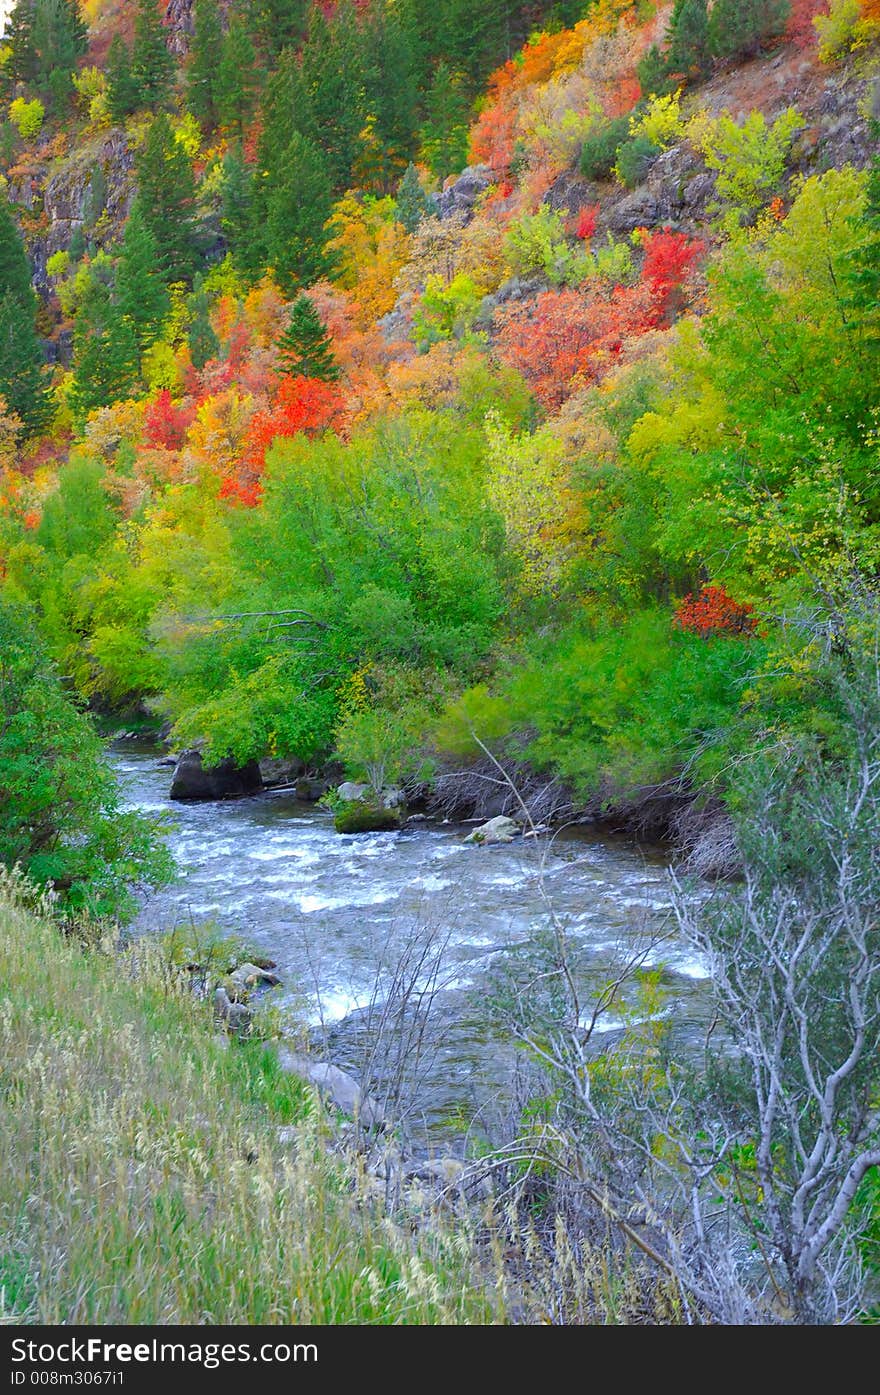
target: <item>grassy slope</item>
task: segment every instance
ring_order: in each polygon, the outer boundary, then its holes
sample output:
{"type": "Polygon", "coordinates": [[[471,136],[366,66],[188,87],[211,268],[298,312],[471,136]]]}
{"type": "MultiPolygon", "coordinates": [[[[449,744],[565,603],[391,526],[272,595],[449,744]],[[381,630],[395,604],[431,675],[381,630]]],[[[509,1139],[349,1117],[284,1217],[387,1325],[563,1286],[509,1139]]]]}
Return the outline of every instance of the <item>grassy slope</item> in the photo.
{"type": "Polygon", "coordinates": [[[79,949],[0,884],[0,1319],[29,1323],[312,1323],[483,1322],[492,1316],[464,1272],[466,1246],[433,1230],[423,1249],[370,1210],[322,1144],[314,1102],[259,1045],[224,1048],[212,1032],[208,1010],[164,980],[158,966],[79,949]],[[295,1142],[280,1141],[279,1126],[295,1123],[295,1142]]]}

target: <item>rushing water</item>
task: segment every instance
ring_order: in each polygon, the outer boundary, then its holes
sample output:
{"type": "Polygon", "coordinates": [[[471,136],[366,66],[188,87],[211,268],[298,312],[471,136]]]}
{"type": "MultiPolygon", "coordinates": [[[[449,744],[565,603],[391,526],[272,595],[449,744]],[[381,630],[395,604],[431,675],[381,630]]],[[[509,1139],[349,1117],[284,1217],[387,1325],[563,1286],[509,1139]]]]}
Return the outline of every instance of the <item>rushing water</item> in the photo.
{"type": "MultiPolygon", "coordinates": [[[[149,750],[123,742],[110,755],[130,806],[172,816],[170,843],[181,873],[176,883],[145,901],[137,926],[142,933],[214,921],[226,933],[239,933],[277,962],[283,982],[282,1001],[324,1028],[325,1047],[337,1063],[357,1069],[363,1062],[363,1009],[386,998],[393,974],[437,991],[434,1010],[440,1029],[419,1088],[419,1113],[430,1129],[487,1105],[509,1074],[511,1049],[488,1030],[482,1008],[504,960],[540,938],[551,905],[581,959],[601,975],[621,947],[631,948],[668,921],[669,885],[664,856],[580,827],[547,839],[482,848],[464,845],[467,828],[418,821],[399,833],[339,836],[327,812],[281,791],[223,803],[171,804],[167,796],[172,772],[149,750]]],[[[664,966],[670,1008],[685,1027],[700,1017],[704,969],[686,946],[668,939],[651,951],[647,962],[664,966]]]]}

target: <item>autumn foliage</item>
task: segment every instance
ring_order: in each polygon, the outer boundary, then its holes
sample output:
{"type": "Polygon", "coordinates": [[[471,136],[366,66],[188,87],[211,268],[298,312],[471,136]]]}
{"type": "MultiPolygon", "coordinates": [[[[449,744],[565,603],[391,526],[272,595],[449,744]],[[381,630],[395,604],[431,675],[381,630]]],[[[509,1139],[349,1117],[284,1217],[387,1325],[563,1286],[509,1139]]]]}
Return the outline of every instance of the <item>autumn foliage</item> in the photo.
{"type": "Polygon", "coordinates": [[[705,585],[698,594],[690,593],[676,607],[674,622],[676,627],[686,632],[707,638],[720,635],[752,635],[756,627],[752,604],[738,603],[720,585],[705,585]]]}

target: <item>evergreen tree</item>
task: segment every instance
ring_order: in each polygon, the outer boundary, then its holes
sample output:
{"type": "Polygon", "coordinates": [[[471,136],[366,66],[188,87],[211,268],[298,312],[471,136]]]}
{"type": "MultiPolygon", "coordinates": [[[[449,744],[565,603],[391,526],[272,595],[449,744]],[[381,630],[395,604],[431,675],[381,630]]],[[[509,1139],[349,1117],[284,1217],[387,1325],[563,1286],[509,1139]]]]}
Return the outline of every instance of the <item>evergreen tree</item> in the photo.
{"type": "Polygon", "coordinates": [[[194,32],[190,52],[190,61],[187,73],[187,107],[206,131],[211,132],[218,123],[218,91],[223,50],[223,34],[220,16],[216,0],[196,0],[194,11],[194,32]]]}
{"type": "Polygon", "coordinates": [[[174,59],[166,43],[165,31],[160,21],[156,0],[138,0],[131,65],[131,72],[139,93],[139,106],[155,108],[163,103],[167,95],[174,72],[174,59]]]}
{"type": "Polygon", "coordinates": [[[35,308],[31,269],[20,234],[6,198],[0,195],[0,296],[9,293],[22,304],[30,308],[32,316],[35,308]]]}
{"type": "Polygon", "coordinates": [[[395,10],[377,6],[369,11],[363,31],[366,55],[366,106],[375,120],[376,139],[382,151],[386,182],[392,184],[415,153],[419,98],[418,74],[410,35],[395,10]]]}
{"type": "Polygon", "coordinates": [[[167,289],[158,268],[159,259],[156,241],[144,219],[139,204],[135,201],[127,221],[116,272],[116,302],[121,313],[132,325],[140,355],[159,337],[170,310],[170,300],[167,289]]]}
{"type": "Polygon", "coordinates": [[[112,119],[120,124],[137,109],[139,96],[137,83],[132,72],[131,55],[125,42],[118,32],[113,38],[108,54],[106,73],[108,87],[107,94],[108,108],[112,119]]]}
{"type": "Polygon", "coordinates": [[[60,102],[72,92],[72,75],[77,59],[88,48],[88,33],[79,11],[77,0],[19,0],[10,15],[5,38],[11,49],[9,64],[11,77],[36,86],[42,94],[60,102]]]}
{"type": "Polygon", "coordinates": [[[289,323],[279,342],[282,365],[285,373],[319,379],[325,382],[338,380],[340,370],[334,356],[331,341],[321,320],[308,297],[301,293],[291,305],[289,323]]]}
{"type": "Polygon", "coordinates": [[[441,179],[462,169],[466,165],[468,142],[469,104],[459,76],[451,71],[444,61],[438,65],[427,96],[425,125],[422,132],[422,147],[425,159],[433,173],[441,179]]]}
{"type": "Polygon", "coordinates": [[[109,288],[100,282],[95,282],[79,309],[74,332],[73,380],[70,395],[71,407],[79,423],[83,422],[93,410],[130,396],[138,385],[139,353],[134,327],[113,302],[109,288]]]}
{"type": "Polygon", "coordinates": [[[710,17],[710,38],[712,53],[718,58],[743,58],[757,55],[766,39],[783,34],[790,12],[790,0],[715,0],[710,17]]]}
{"type": "Polygon", "coordinates": [[[703,78],[711,71],[712,59],[708,5],[706,0],[677,0],[670,22],[667,56],[669,71],[691,77],[703,78]]]}
{"type": "Polygon", "coordinates": [[[669,76],[670,66],[668,60],[657,44],[653,44],[642,57],[637,66],[637,75],[643,96],[666,95],[673,89],[669,76]]]}
{"type": "Polygon", "coordinates": [[[397,192],[396,201],[397,219],[408,233],[414,233],[422,220],[434,211],[432,203],[424,192],[415,164],[409,163],[397,192]]]}
{"type": "Polygon", "coordinates": [[[220,124],[241,138],[256,104],[258,81],[255,50],[246,29],[238,17],[233,17],[223,41],[214,93],[217,113],[220,124]]]}
{"type": "MultiPolygon", "coordinates": [[[[852,257],[849,272],[850,291],[846,303],[856,312],[852,320],[852,329],[864,336],[875,354],[880,352],[880,154],[876,154],[869,173],[866,202],[863,218],[865,234],[852,257]]],[[[880,140],[880,121],[872,123],[872,134],[876,142],[880,140]]],[[[876,370],[872,371],[876,382],[876,370]]]]}
{"type": "Polygon", "coordinates": [[[19,416],[27,434],[33,434],[45,426],[51,414],[45,379],[45,359],[35,330],[33,307],[24,303],[11,292],[0,293],[0,394],[9,410],[19,416]]]}
{"type": "Polygon", "coordinates": [[[198,371],[202,370],[209,361],[219,356],[220,344],[210,320],[210,298],[198,282],[188,303],[191,317],[187,337],[188,347],[192,364],[198,371]]]}
{"type": "Polygon", "coordinates": [[[240,146],[232,146],[224,157],[223,170],[221,229],[227,243],[235,269],[246,283],[252,284],[259,279],[263,266],[263,258],[265,253],[263,231],[255,226],[254,207],[254,176],[244,160],[240,146]]]}
{"type": "Polygon", "coordinates": [[[190,281],[198,261],[199,242],[195,216],[195,182],[190,161],[180,143],[176,141],[168,116],[161,112],[152,122],[137,162],[137,171],[141,214],[157,246],[157,265],[166,283],[190,281]]]}
{"type": "Polygon", "coordinates": [[[248,13],[250,30],[255,35],[266,58],[271,62],[277,59],[283,50],[297,48],[305,33],[308,0],[249,0],[248,13]]]}
{"type": "Polygon", "coordinates": [[[20,235],[5,198],[0,201],[0,393],[8,409],[16,413],[30,434],[38,430],[46,423],[50,413],[45,383],[44,356],[35,328],[36,297],[32,287],[31,270],[20,235]]]}
{"type": "Polygon", "coordinates": [[[288,295],[326,274],[328,270],[325,226],[332,209],[331,185],[322,152],[306,137],[295,132],[266,196],[265,242],[267,261],[282,292],[288,295]]]}
{"type": "Polygon", "coordinates": [[[308,35],[302,54],[302,77],[309,96],[310,127],[301,131],[322,147],[333,189],[340,194],[350,186],[352,172],[360,147],[360,136],[369,115],[366,104],[366,86],[367,72],[363,39],[351,1],[344,0],[330,22],[318,5],[311,12],[308,35]]]}

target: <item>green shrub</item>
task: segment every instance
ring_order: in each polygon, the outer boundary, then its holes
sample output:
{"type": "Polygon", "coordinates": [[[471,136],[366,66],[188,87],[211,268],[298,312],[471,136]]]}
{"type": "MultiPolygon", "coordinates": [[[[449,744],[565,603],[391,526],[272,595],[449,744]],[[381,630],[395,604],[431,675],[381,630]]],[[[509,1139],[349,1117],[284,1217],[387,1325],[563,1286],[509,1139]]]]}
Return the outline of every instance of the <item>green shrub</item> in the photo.
{"type": "Polygon", "coordinates": [[[630,122],[630,115],[616,118],[605,123],[584,141],[581,153],[580,164],[581,173],[587,178],[593,180],[604,180],[610,178],[613,172],[619,148],[629,138],[630,122]]]}
{"type": "Polygon", "coordinates": [[[629,189],[634,188],[643,181],[654,160],[660,153],[660,147],[643,134],[638,134],[626,141],[618,150],[614,172],[617,178],[629,189]]]}

